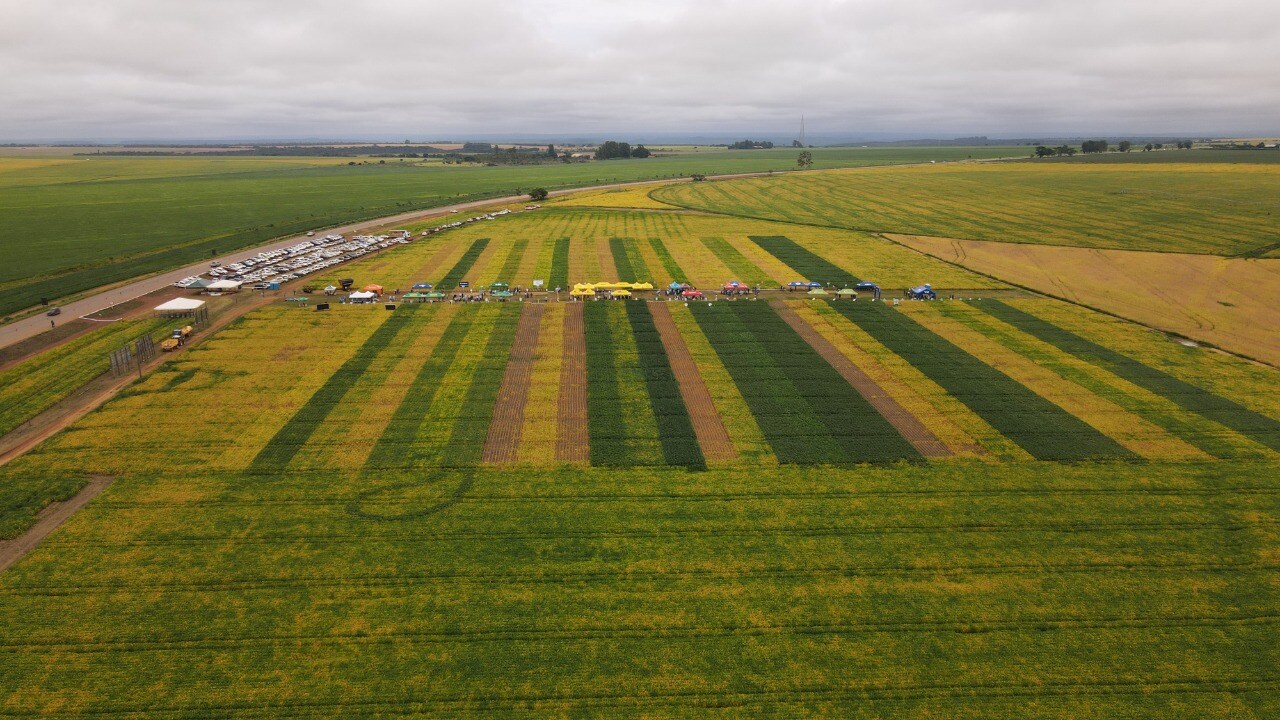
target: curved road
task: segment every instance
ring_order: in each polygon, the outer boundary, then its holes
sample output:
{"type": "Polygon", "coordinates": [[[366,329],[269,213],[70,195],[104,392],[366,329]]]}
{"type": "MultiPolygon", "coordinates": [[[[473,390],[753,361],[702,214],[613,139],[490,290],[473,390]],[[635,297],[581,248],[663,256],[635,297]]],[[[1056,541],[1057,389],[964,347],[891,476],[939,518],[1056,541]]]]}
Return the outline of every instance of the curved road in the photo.
{"type": "MultiPolygon", "coordinates": [[[[39,314],[0,326],[0,348],[6,347],[49,330],[51,319],[60,322],[89,315],[158,290],[163,289],[186,277],[207,272],[211,261],[204,261],[194,264],[149,276],[60,305],[62,312],[56,319],[39,314]]],[[[461,203],[383,217],[333,228],[317,229],[317,234],[339,233],[343,235],[450,214],[455,210],[461,211],[500,204],[528,201],[528,195],[517,195],[461,203]]],[[[303,234],[275,240],[263,245],[247,247],[214,259],[224,263],[235,262],[265,251],[292,246],[308,238],[303,234]]],[[[667,179],[612,184],[552,191],[549,195],[556,196],[585,191],[628,186],[674,182],[667,179]]],[[[735,177],[768,173],[749,173],[739,175],[718,177],[735,177]]]]}
{"type": "MultiPolygon", "coordinates": [[[[211,261],[201,262],[149,276],[60,305],[62,312],[57,321],[83,317],[164,288],[186,277],[206,272],[211,261]]],[[[467,202],[398,214],[333,228],[317,229],[316,233],[355,233],[425,219],[458,211],[529,200],[524,194],[467,202]]],[[[0,349],[50,330],[50,319],[42,313],[0,326],[0,349]]],[[[224,263],[234,262],[264,251],[289,247],[308,238],[304,235],[295,235],[257,246],[246,247],[214,259],[224,263]]],[[[615,183],[550,191],[552,197],[581,192],[643,185],[688,182],[688,177],[615,183]]],[[[787,170],[779,170],[706,176],[715,180],[788,173],[787,170]]],[[[928,163],[902,163],[893,167],[924,165],[928,163]]]]}

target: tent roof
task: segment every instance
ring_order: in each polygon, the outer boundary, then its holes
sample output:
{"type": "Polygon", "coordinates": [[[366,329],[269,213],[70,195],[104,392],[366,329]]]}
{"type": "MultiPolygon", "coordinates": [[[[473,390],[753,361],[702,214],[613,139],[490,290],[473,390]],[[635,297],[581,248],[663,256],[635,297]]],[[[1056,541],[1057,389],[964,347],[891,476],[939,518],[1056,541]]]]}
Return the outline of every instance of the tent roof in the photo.
{"type": "Polygon", "coordinates": [[[231,289],[236,289],[241,287],[242,283],[238,281],[228,280],[218,280],[209,284],[207,288],[212,290],[231,289]]]}
{"type": "Polygon", "coordinates": [[[374,284],[369,284],[363,288],[365,291],[380,292],[384,289],[382,285],[374,284]]]}
{"type": "Polygon", "coordinates": [[[845,288],[840,290],[835,294],[842,295],[856,295],[856,291],[849,288],[845,288]]]}
{"type": "Polygon", "coordinates": [[[632,283],[632,290],[651,290],[655,288],[651,283],[647,282],[640,282],[636,283],[632,283]]]}
{"type": "Polygon", "coordinates": [[[816,296],[821,295],[828,295],[828,292],[820,288],[811,289],[807,294],[816,296]]]}
{"type": "Polygon", "coordinates": [[[376,293],[364,291],[358,291],[350,293],[349,298],[354,299],[370,299],[376,297],[376,293]]]}
{"type": "Polygon", "coordinates": [[[633,294],[629,291],[624,289],[620,289],[613,292],[614,297],[623,297],[630,296],[633,294]]]}
{"type": "Polygon", "coordinates": [[[205,305],[205,301],[191,298],[177,298],[166,302],[154,308],[155,311],[163,312],[186,311],[190,311],[195,310],[205,305]]]}

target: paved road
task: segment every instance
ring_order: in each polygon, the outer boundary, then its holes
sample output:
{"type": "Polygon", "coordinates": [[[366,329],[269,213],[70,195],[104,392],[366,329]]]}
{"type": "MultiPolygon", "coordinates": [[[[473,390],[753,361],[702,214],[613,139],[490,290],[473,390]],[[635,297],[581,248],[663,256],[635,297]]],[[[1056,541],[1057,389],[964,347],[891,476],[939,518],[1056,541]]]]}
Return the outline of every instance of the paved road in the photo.
{"type": "MultiPolygon", "coordinates": [[[[50,329],[50,321],[62,322],[98,312],[113,306],[170,286],[175,282],[189,276],[207,272],[210,260],[147,277],[61,305],[62,314],[54,319],[42,314],[16,321],[0,326],[0,348],[14,344],[50,329]]],[[[491,205],[527,201],[528,195],[517,195],[462,203],[425,210],[419,210],[317,231],[318,235],[333,233],[347,234],[449,214],[454,210],[468,210],[491,205]]],[[[304,234],[273,241],[268,244],[246,248],[215,258],[224,263],[235,262],[264,251],[288,247],[307,239],[304,234]]],[[[549,194],[555,196],[590,189],[603,189],[625,185],[650,184],[656,181],[624,183],[555,191],[549,194]]]]}
{"type": "MultiPolygon", "coordinates": [[[[178,280],[207,271],[210,261],[204,261],[150,276],[61,305],[63,314],[53,320],[60,322],[92,314],[152,292],[168,287],[178,280]]],[[[329,229],[317,230],[317,234],[339,233],[348,234],[448,214],[455,210],[461,211],[499,204],[527,201],[528,195],[516,195],[461,203],[399,214],[329,229]]],[[[40,314],[0,326],[0,349],[34,336],[50,328],[50,318],[40,314]]],[[[235,262],[263,251],[289,247],[306,239],[306,235],[296,235],[259,246],[247,247],[214,259],[226,263],[235,262]]],[[[614,183],[552,191],[550,197],[588,191],[633,186],[677,182],[688,179],[672,178],[667,179],[614,183]]],[[[771,171],[707,176],[712,179],[727,179],[775,174],[771,171]]]]}

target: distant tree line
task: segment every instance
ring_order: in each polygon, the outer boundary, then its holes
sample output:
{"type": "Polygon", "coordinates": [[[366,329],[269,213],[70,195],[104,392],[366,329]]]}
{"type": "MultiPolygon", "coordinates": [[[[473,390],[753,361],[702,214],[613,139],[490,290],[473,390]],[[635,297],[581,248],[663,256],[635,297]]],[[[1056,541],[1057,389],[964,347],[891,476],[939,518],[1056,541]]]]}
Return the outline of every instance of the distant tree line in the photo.
{"type": "Polygon", "coordinates": [[[730,149],[738,150],[761,149],[773,149],[774,143],[770,141],[757,141],[745,139],[726,146],[730,149]]]}
{"type": "MultiPolygon", "coordinates": [[[[1076,154],[1076,148],[1065,144],[1055,147],[1050,147],[1043,145],[1036,145],[1034,153],[1036,157],[1070,156],[1076,154]]],[[[1105,153],[1111,150],[1110,143],[1104,139],[1083,141],[1079,151],[1085,154],[1105,153]]],[[[1131,152],[1134,144],[1128,140],[1122,140],[1117,143],[1115,149],[1120,152],[1131,152]]],[[[1160,150],[1165,147],[1163,143],[1148,143],[1143,147],[1144,151],[1160,150]]],[[[1178,149],[1193,149],[1193,141],[1179,141],[1175,144],[1178,149]]]]}
{"type": "Polygon", "coordinates": [[[633,147],[629,143],[609,140],[603,143],[598,147],[595,153],[595,159],[602,160],[629,158],[648,158],[653,154],[641,143],[633,147]]]}

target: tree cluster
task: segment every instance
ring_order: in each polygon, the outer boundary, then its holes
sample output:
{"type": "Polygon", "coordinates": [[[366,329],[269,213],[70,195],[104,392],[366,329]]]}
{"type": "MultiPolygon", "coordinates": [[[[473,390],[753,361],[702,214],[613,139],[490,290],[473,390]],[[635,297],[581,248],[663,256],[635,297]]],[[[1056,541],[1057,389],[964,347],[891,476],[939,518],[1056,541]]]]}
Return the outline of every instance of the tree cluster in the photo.
{"type": "Polygon", "coordinates": [[[632,147],[629,143],[610,140],[601,144],[596,151],[594,159],[601,160],[624,158],[645,158],[650,157],[652,153],[642,145],[632,147]]]}
{"type": "Polygon", "coordinates": [[[1049,147],[1040,145],[1035,148],[1035,153],[1036,157],[1073,156],[1078,151],[1073,147],[1065,144],[1057,147],[1049,147]]]}
{"type": "Polygon", "coordinates": [[[1081,151],[1086,154],[1107,152],[1109,149],[1109,143],[1105,140],[1090,140],[1082,142],[1081,151]]]}
{"type": "Polygon", "coordinates": [[[729,149],[741,150],[754,149],[773,149],[774,143],[770,141],[756,141],[748,139],[736,142],[728,146],[729,149]]]}

